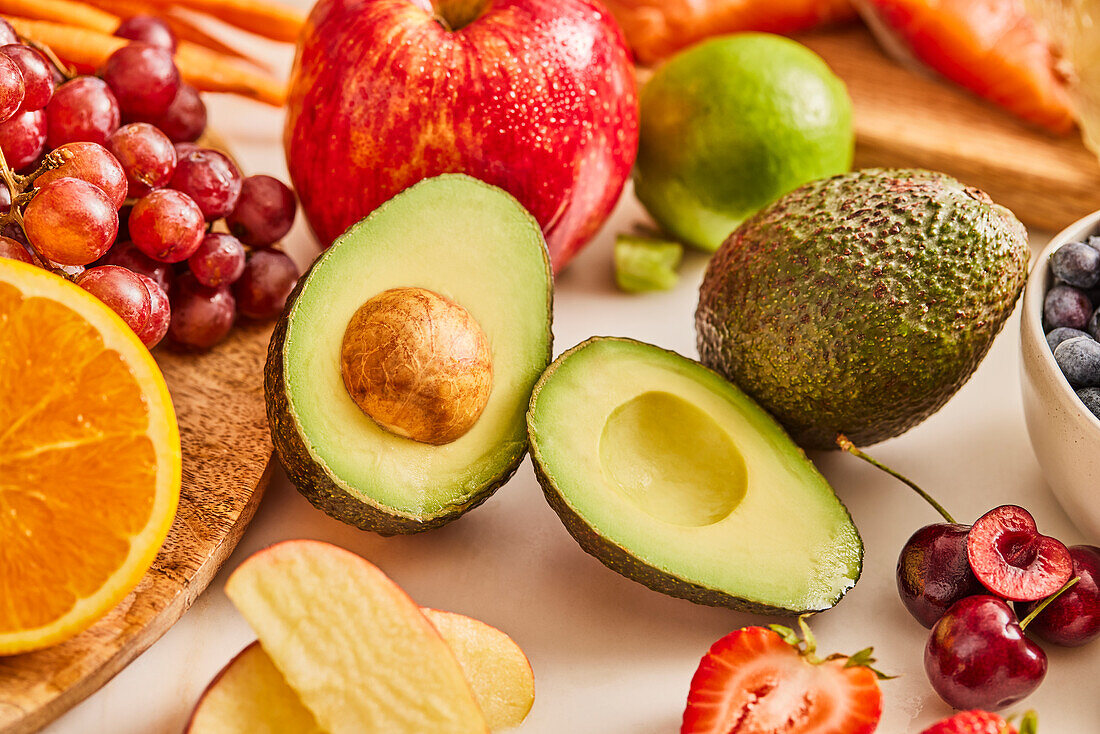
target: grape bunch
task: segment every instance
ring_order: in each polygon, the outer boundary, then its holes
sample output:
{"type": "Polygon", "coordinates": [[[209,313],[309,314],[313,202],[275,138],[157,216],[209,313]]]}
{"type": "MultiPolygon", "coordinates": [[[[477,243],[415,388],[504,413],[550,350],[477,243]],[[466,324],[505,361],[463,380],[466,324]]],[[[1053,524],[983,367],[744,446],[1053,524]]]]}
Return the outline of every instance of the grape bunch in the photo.
{"type": "Polygon", "coordinates": [[[0,19],[0,246],[0,255],[43,267],[70,279],[113,309],[151,349],[167,335],[174,344],[191,349],[208,349],[226,338],[238,316],[267,320],[279,314],[299,275],[292,260],[274,246],[291,228],[297,207],[293,192],[283,183],[267,175],[243,176],[234,162],[222,152],[195,144],[206,128],[206,108],[197,90],[182,82],[172,56],[177,42],[166,23],[150,15],[125,20],[115,34],[131,41],[114,52],[95,75],[73,76],[47,49],[21,42],[10,25],[0,19]]]}

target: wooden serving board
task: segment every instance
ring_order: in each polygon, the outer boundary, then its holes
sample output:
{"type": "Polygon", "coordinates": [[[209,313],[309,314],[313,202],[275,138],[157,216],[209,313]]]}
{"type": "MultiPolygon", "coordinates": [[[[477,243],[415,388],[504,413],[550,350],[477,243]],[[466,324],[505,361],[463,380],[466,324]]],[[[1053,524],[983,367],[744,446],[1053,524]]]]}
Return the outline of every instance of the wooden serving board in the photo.
{"type": "Polygon", "coordinates": [[[175,521],[153,566],[133,592],[95,626],[67,642],[38,652],[0,658],[0,734],[23,734],[36,731],[97,690],[160,637],[176,622],[207,586],[235,546],[256,509],[271,474],[272,445],[268,431],[263,391],[263,370],[271,324],[237,326],[228,340],[206,354],[181,354],[162,349],[155,352],[173,397],[180,429],[183,453],[181,497],[175,521]]]}
{"type": "Polygon", "coordinates": [[[1060,138],[1027,125],[1006,112],[949,83],[912,72],[884,56],[867,30],[859,26],[801,36],[797,39],[818,52],[846,83],[854,103],[857,145],[855,166],[921,167],[946,172],[969,184],[985,190],[995,201],[1012,209],[1026,225],[1056,232],[1084,215],[1100,209],[1100,162],[1083,144],[1078,133],[1060,138]]]}

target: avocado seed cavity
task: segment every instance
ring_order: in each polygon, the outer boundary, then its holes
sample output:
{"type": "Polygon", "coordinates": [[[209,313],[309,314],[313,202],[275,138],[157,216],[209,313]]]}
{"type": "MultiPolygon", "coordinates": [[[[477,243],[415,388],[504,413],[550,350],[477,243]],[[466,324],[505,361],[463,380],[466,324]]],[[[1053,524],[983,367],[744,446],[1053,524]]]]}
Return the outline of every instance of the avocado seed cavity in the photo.
{"type": "Polygon", "coordinates": [[[467,310],[450,299],[424,288],[397,288],[381,292],[362,305],[347,324],[341,348],[341,369],[345,388],[358,407],[386,431],[424,443],[441,446],[460,438],[474,426],[489,400],[493,378],[491,350],[485,333],[467,310]]]}

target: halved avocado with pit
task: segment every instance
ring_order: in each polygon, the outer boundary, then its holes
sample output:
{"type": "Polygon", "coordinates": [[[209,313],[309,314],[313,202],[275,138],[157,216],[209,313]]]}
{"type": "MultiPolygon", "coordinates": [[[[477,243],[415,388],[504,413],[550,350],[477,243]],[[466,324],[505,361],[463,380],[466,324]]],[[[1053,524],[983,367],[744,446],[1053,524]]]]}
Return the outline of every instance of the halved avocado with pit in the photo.
{"type": "Polygon", "coordinates": [[[450,174],[423,181],[395,197],[337,239],[298,283],[272,336],[266,369],[265,390],[274,445],[291,481],[315,506],[344,522],[384,534],[413,533],[440,526],[483,502],[512,475],[526,452],[525,412],[532,388],[551,357],[551,271],[541,230],[532,216],[508,193],[467,176],[450,174]]]}
{"type": "Polygon", "coordinates": [[[675,353],[628,339],[595,337],[564,353],[548,369],[533,392],[527,419],[532,458],[547,499],[581,547],[612,569],[659,592],[701,603],[759,613],[796,614],[831,609],[858,580],[862,564],[862,542],[850,516],[825,479],[776,422],[740,390],[713,371],[675,353]]]}

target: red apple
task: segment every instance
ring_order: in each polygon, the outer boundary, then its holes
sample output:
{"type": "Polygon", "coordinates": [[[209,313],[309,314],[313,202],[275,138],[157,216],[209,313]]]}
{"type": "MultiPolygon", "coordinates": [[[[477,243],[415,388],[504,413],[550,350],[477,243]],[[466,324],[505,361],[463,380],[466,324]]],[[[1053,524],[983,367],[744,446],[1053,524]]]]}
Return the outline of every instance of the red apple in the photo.
{"type": "Polygon", "coordinates": [[[638,138],[638,106],[633,66],[619,28],[598,0],[319,0],[300,39],[289,99],[285,139],[289,171],[309,222],[323,245],[394,195],[422,179],[447,172],[464,172],[509,191],[536,217],[544,231],[555,270],[560,270],[590,239],[614,207],[635,158],[638,138]]]}

